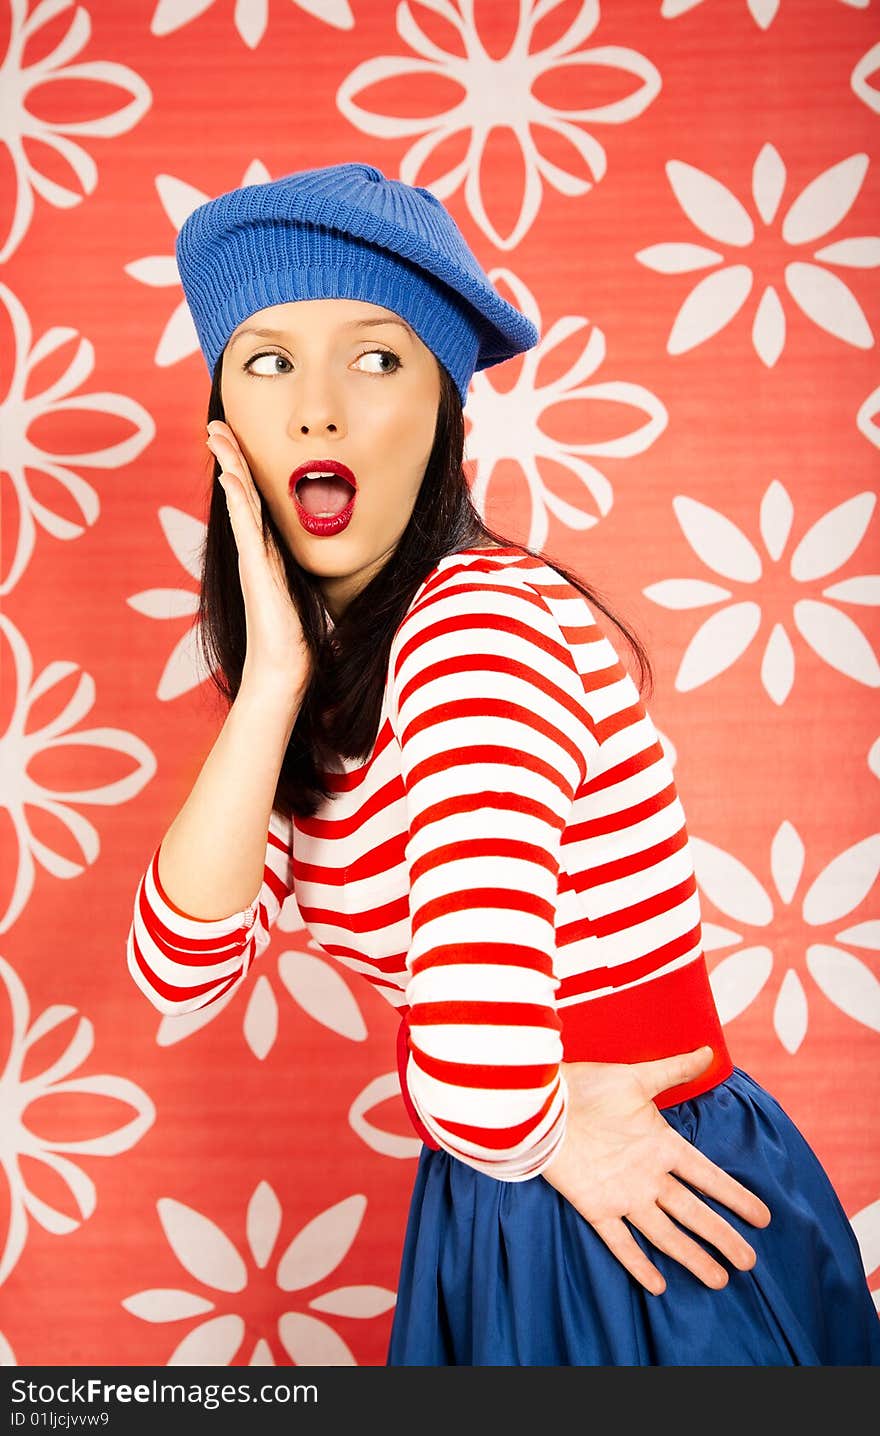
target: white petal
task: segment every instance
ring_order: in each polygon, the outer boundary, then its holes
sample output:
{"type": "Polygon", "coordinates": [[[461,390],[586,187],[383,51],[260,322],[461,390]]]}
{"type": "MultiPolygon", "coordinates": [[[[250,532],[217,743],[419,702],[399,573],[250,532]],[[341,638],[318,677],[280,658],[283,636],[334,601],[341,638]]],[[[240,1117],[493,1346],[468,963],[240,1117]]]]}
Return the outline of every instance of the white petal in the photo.
{"type": "Polygon", "coordinates": [[[811,600],[800,600],[794,605],[793,619],[801,635],[819,657],[836,670],[872,688],[880,685],[880,665],[866,637],[854,622],[845,614],[825,603],[811,600]]]}
{"type": "Polygon", "coordinates": [[[230,1314],[215,1318],[196,1327],[180,1342],[167,1361],[166,1366],[191,1366],[195,1367],[231,1365],[245,1336],[245,1322],[239,1315],[230,1314]]]}
{"type": "MultiPolygon", "coordinates": [[[[855,94],[876,114],[880,114],[880,89],[868,83],[868,79],[880,66],[880,41],[864,54],[854,68],[850,77],[850,83],[855,94]]],[[[863,8],[870,0],[847,0],[847,3],[857,4],[863,8]]]]}
{"type": "Polygon", "coordinates": [[[844,501],[821,516],[810,528],[798,544],[791,561],[791,575],[797,582],[810,582],[827,575],[843,565],[856,550],[864,537],[876,503],[876,493],[864,491],[844,501]]]}
{"type": "Polygon", "coordinates": [[[780,825],[772,841],[770,857],[771,872],[778,891],[782,899],[786,904],[790,903],[803,873],[805,853],[805,847],[797,830],[787,818],[780,825]]]}
{"type": "Polygon", "coordinates": [[[761,608],[755,603],[741,603],[726,607],[705,621],[691,640],[684,654],[675,679],[675,686],[680,691],[688,691],[706,682],[735,663],[750,645],[761,623],[761,608]]]}
{"type": "Polygon", "coordinates": [[[262,1179],[255,1189],[247,1208],[246,1229],[248,1244],[256,1264],[261,1270],[266,1267],[280,1230],[282,1217],[282,1208],[277,1196],[270,1183],[262,1179]]]}
{"type": "Polygon", "coordinates": [[[286,951],[279,957],[279,976],[292,997],[311,1017],[334,1032],[353,1041],[363,1041],[367,1036],[367,1029],[358,1004],[346,982],[324,959],[304,952],[286,951]]]}
{"type": "Polygon", "coordinates": [[[859,409],[856,418],[857,428],[875,447],[880,448],[880,395],[880,387],[867,396],[859,409]]]}
{"type": "Polygon", "coordinates": [[[243,1291],[247,1284],[247,1268],[232,1242],[217,1225],[201,1213],[172,1198],[160,1198],[157,1202],[157,1210],[168,1241],[179,1261],[192,1276],[214,1289],[229,1292],[243,1291]]]}
{"type": "Polygon", "coordinates": [[[868,755],[868,765],[870,769],[876,777],[880,778],[880,737],[872,745],[868,755]]]}
{"type": "Polygon", "coordinates": [[[734,523],[723,514],[699,501],[683,495],[673,497],[673,509],[686,538],[700,559],[709,567],[724,577],[741,582],[758,582],[762,573],[761,559],[753,544],[734,523]]]}
{"type": "Polygon", "coordinates": [[[179,273],[175,259],[170,254],[146,256],[141,259],[132,261],[122,266],[123,272],[138,282],[148,287],[166,288],[179,283],[179,273]]]}
{"type": "Polygon", "coordinates": [[[874,337],[866,317],[854,294],[839,277],[817,265],[801,262],[792,262],[785,267],[785,279],[789,292],[804,314],[822,329],[856,348],[867,349],[874,345],[874,337]]]}
{"type": "Polygon", "coordinates": [[[666,172],[679,203],[694,225],[711,238],[724,244],[743,247],[754,241],[754,225],[747,211],[734,194],[711,175],[687,163],[672,160],[667,162],[666,172]]]}
{"type": "Polygon", "coordinates": [[[152,17],[150,29],[151,35],[164,36],[171,33],[185,25],[209,8],[214,0],[158,0],[152,17]]]}
{"type": "Polygon", "coordinates": [[[808,1022],[808,1012],[806,996],[799,978],[793,970],[789,969],[785,976],[775,1003],[773,1017],[774,1027],[783,1045],[789,1053],[794,1054],[798,1050],[806,1034],[808,1022]]]}
{"type": "Polygon", "coordinates": [[[767,947],[754,947],[733,953],[716,965],[710,973],[710,983],[721,1021],[724,1025],[733,1020],[745,1010],[757,996],[765,984],[772,970],[773,952],[767,947]]]}
{"type": "Polygon", "coordinates": [[[287,1312],[279,1318],[279,1337],[293,1364],[297,1366],[356,1366],[357,1362],[351,1350],[337,1333],[325,1323],[301,1313],[287,1312]]]}
{"type": "Polygon", "coordinates": [[[723,261],[724,255],[703,246],[680,242],[667,242],[654,245],[636,253],[634,257],[646,267],[658,273],[671,274],[691,272],[723,261]]]}
{"type": "Polygon", "coordinates": [[[702,945],[705,952],[710,952],[739,943],[742,939],[742,935],[730,929],[724,928],[717,924],[706,921],[701,921],[702,945]]]}
{"type": "Polygon", "coordinates": [[[803,919],[811,926],[837,921],[857,908],[871,891],[880,870],[880,834],[875,833],[847,848],[831,861],[815,879],[806,893],[803,904],[803,919]]]}
{"type": "Polygon", "coordinates": [[[748,8],[753,18],[762,30],[767,30],[778,12],[780,0],[748,0],[748,8]]]}
{"type": "Polygon", "coordinates": [[[751,291],[753,279],[751,268],[743,265],[735,266],[728,265],[703,278],[689,293],[679,309],[667,342],[667,351],[673,355],[687,352],[708,339],[725,327],[741,309],[751,291]]]}
{"type": "Polygon", "coordinates": [[[275,1364],[270,1344],[262,1336],[256,1343],[248,1364],[251,1368],[274,1366],[275,1364]]]}
{"type": "Polygon", "coordinates": [[[808,184],[793,203],[783,221],[782,236],[785,242],[791,244],[809,243],[829,232],[841,222],[856,200],[870,163],[868,154],[854,154],[824,171],[808,184]]]}
{"type": "Polygon", "coordinates": [[[790,535],[794,511],[792,501],[784,485],[775,478],[768,487],[761,501],[759,525],[763,541],[771,558],[778,561],[788,541],[790,535]]]}
{"type": "Polygon", "coordinates": [[[309,1302],[309,1308],[331,1314],[359,1318],[368,1318],[383,1314],[394,1306],[396,1301],[395,1293],[379,1286],[369,1285],[362,1285],[336,1289],[316,1298],[309,1302]]]}
{"type": "Polygon", "coordinates": [[[198,580],[200,572],[200,550],[205,540],[206,530],[205,523],[189,514],[170,505],[162,505],[158,511],[158,518],[165,538],[178,562],[192,578],[198,580]]]}
{"type": "Polygon", "coordinates": [[[154,1323],[173,1321],[204,1314],[214,1309],[214,1304],[188,1291],[168,1288],[144,1290],[122,1300],[120,1304],[128,1311],[142,1320],[154,1323]]]}
{"type": "Polygon", "coordinates": [[[875,1031],[880,1031],[880,983],[865,963],[860,959],[840,949],[820,944],[808,947],[806,957],[809,971],[827,998],[846,1015],[875,1031]]]}
{"type": "Polygon", "coordinates": [[[871,919],[853,926],[835,934],[836,940],[858,947],[862,947],[872,950],[880,950],[880,920],[871,919]]]}
{"type": "Polygon", "coordinates": [[[866,1275],[870,1276],[880,1265],[880,1200],[877,1200],[850,1217],[850,1223],[857,1238],[866,1275]]]}
{"type": "Polygon", "coordinates": [[[678,610],[692,609],[706,606],[731,598],[731,592],[717,585],[694,579],[671,579],[653,584],[644,589],[643,593],[652,601],[666,608],[678,610]]]}
{"type": "Polygon", "coordinates": [[[697,880],[700,888],[718,909],[733,920],[757,926],[768,926],[773,918],[773,905],[770,897],[759,881],[743,863],[726,851],[693,835],[691,842],[697,880]]]}
{"type": "Polygon", "coordinates": [[[159,588],[146,590],[130,596],[125,600],[128,606],[144,616],[161,621],[176,619],[180,617],[192,617],[197,612],[198,600],[194,593],[183,589],[159,588]]]}
{"type": "Polygon", "coordinates": [[[786,181],[786,170],[783,160],[774,146],[769,142],[764,143],[753,168],[752,185],[753,196],[759,213],[765,224],[771,224],[775,218],[784,190],[786,181]]]}
{"type": "Polygon", "coordinates": [[[244,1015],[243,1030],[245,1038],[250,1049],[259,1060],[263,1060],[272,1049],[277,1037],[279,1022],[278,1005],[271,983],[262,973],[253,986],[244,1015]]]}
{"type": "Polygon", "coordinates": [[[865,268],[872,268],[880,265],[880,237],[870,236],[860,236],[841,240],[824,247],[815,253],[814,258],[823,262],[846,267],[865,268]]]}
{"type": "Polygon", "coordinates": [[[395,1097],[401,1102],[399,1077],[396,1069],[370,1081],[353,1102],[348,1113],[349,1124],[362,1141],[373,1150],[383,1155],[398,1158],[418,1157],[422,1145],[419,1138],[387,1131],[367,1120],[366,1114],[385,1101],[395,1097]]]}
{"type": "Polygon", "coordinates": [[[663,19],[674,19],[694,8],[699,4],[704,3],[704,0],[662,0],[661,9],[660,13],[663,19]]]}
{"type": "Polygon", "coordinates": [[[755,351],[766,367],[771,368],[775,365],[784,349],[786,334],[786,320],[784,310],[775,288],[769,284],[763,291],[752,326],[752,340],[755,351]]]}
{"type": "Polygon", "coordinates": [[[773,628],[762,659],[761,670],[761,679],[766,692],[776,704],[781,706],[787,699],[793,686],[795,671],[795,657],[793,648],[785,628],[777,622],[773,628]]]}
{"type": "Polygon", "coordinates": [[[366,1209],[367,1201],[365,1195],[355,1194],[335,1204],[307,1223],[291,1242],[279,1261],[277,1276],[278,1285],[285,1291],[298,1290],[326,1278],[345,1257],[355,1239],[366,1209]]]}
{"type": "Polygon", "coordinates": [[[823,591],[824,597],[854,604],[873,606],[880,605],[880,575],[872,574],[856,576],[833,585],[823,591]]]}

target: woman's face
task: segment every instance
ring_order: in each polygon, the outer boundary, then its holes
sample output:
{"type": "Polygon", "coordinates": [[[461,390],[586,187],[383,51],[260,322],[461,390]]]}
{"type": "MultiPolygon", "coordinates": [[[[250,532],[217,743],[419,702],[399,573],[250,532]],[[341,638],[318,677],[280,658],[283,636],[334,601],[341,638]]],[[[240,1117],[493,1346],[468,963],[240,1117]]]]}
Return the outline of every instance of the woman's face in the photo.
{"type": "Polygon", "coordinates": [[[404,321],[390,310],[367,301],[334,298],[293,301],[264,308],[242,322],[231,335],[222,358],[221,394],[226,420],[237,439],[262,498],[296,561],[319,579],[328,610],[336,621],[350,600],[389,559],[409,521],[432,448],[440,396],[440,367],[432,352],[404,321]],[[299,519],[290,486],[291,474],[305,463],[319,469],[325,459],[344,463],[358,482],[352,517],[343,531],[322,536],[309,532],[299,519]],[[255,328],[272,331],[271,337],[248,332],[255,328]]]}

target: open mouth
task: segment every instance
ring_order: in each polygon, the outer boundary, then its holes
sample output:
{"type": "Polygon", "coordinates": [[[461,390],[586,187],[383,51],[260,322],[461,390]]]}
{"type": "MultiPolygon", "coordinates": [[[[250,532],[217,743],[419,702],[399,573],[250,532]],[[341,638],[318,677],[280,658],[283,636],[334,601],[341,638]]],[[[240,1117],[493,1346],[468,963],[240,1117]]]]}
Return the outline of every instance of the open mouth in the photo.
{"type": "Polygon", "coordinates": [[[347,466],[336,460],[310,460],[299,466],[290,477],[289,488],[300,524],[309,533],[319,536],[331,536],[345,529],[353,516],[357,485],[355,476],[347,466]]]}
{"type": "Polygon", "coordinates": [[[317,472],[298,478],[294,488],[295,498],[306,514],[315,517],[335,517],[342,513],[353,500],[355,492],[353,485],[340,475],[329,472],[317,472]]]}

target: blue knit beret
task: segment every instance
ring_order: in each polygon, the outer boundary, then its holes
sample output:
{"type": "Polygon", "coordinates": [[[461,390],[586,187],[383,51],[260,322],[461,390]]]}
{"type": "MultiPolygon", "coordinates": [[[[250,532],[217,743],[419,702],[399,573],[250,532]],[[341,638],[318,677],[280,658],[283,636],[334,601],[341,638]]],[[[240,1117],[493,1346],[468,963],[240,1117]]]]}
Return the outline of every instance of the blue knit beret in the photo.
{"type": "Polygon", "coordinates": [[[383,305],[405,319],[451,375],[464,405],[473,373],[532,348],[540,337],[531,320],[497,294],[450,213],[429,190],[386,178],[376,166],[353,162],[296,172],[270,182],[239,187],[199,206],[185,220],[176,239],[176,260],[185,295],[211,375],[232,331],[246,318],[262,308],[298,299],[351,298],[383,305]]]}

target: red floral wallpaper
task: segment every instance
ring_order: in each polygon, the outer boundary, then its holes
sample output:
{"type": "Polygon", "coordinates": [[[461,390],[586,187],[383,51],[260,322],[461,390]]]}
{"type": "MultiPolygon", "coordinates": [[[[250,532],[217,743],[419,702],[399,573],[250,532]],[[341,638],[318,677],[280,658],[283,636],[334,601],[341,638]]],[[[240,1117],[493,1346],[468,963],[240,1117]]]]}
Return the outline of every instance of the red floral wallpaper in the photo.
{"type": "Polygon", "coordinates": [[[189,790],[224,718],[197,658],[193,621],[212,462],[203,442],[209,378],[176,274],[174,236],[195,205],[236,185],[357,158],[443,199],[498,288],[540,326],[541,343],[524,357],[475,376],[466,408],[468,468],[476,501],[492,525],[578,570],[639,630],[658,675],[649,705],[672,758],[694,848],[712,980],[735,1061],[775,1092],[824,1161],[858,1236],[871,1285],[880,1292],[880,1045],[878,535],[880,180],[880,46],[873,0],[267,0],[2,0],[0,7],[0,481],[2,485],[0,1027],[0,1365],[382,1365],[417,1148],[396,1085],[393,1011],[318,951],[289,899],[269,948],[233,997],[189,1018],[160,1018],[128,976],[125,948],[138,878],[189,790]]]}

